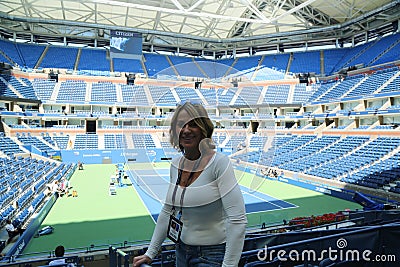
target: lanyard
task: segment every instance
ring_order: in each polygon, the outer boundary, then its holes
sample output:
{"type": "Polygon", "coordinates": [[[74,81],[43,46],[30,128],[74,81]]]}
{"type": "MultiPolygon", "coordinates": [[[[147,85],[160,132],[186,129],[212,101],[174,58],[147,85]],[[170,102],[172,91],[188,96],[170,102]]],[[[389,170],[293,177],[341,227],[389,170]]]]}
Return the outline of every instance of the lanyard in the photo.
{"type": "MultiPolygon", "coordinates": [[[[190,185],[191,181],[192,180],[195,173],[195,171],[198,167],[201,161],[201,156],[196,162],[183,188],[181,195],[180,201],[180,205],[179,218],[182,214],[183,201],[187,186],[190,185]]],[[[175,185],[172,197],[172,205],[173,203],[172,209],[173,214],[175,210],[175,201],[177,189],[181,181],[185,159],[183,156],[183,159],[179,165],[178,173],[178,177],[175,185]]]]}

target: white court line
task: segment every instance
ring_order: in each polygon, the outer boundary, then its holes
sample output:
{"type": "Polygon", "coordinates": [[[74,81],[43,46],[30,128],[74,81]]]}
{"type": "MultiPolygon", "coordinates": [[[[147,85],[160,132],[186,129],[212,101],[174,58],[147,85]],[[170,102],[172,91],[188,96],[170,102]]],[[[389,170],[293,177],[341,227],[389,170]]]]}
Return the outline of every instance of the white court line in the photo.
{"type": "MultiPolygon", "coordinates": [[[[264,193],[259,191],[255,191],[256,193],[268,196],[269,197],[274,199],[275,200],[281,201],[285,203],[289,204],[293,206],[298,207],[298,206],[290,202],[288,202],[284,200],[278,199],[264,193]]],[[[249,192],[250,191],[245,191],[247,192],[243,192],[251,195],[249,192]]],[[[270,202],[267,200],[265,200],[265,202],[270,202]]],[[[249,188],[242,186],[247,189],[249,188]]],[[[287,209],[285,208],[281,207],[283,208],[281,209],[287,209]]]]}
{"type": "MultiPolygon", "coordinates": [[[[290,207],[285,208],[279,205],[265,199],[259,196],[254,195],[248,192],[250,191],[247,190],[241,190],[243,194],[253,197],[262,201],[263,202],[268,203],[276,207],[276,209],[266,210],[262,210],[246,213],[248,214],[252,214],[256,213],[272,211],[279,210],[283,210],[295,208],[296,208],[300,207],[296,205],[286,201],[274,198],[268,195],[270,198],[290,204],[290,207]]],[[[155,172],[154,173],[155,174],[150,174],[137,175],[138,179],[144,180],[140,177],[152,176],[153,178],[156,173],[156,177],[159,178],[167,183],[169,183],[169,175],[159,175],[159,173],[155,172]]],[[[152,217],[153,221],[155,221],[152,215],[152,214],[147,207],[148,206],[144,203],[142,197],[141,199],[142,203],[146,206],[146,210],[147,209],[150,216],[152,217]]],[[[156,195],[154,191],[145,183],[144,183],[148,189],[154,196],[156,195]]],[[[258,191],[255,191],[256,193],[265,195],[267,195],[263,193],[258,191]]],[[[141,189],[149,196],[152,196],[148,193],[146,193],[146,190],[141,189]]],[[[135,181],[139,188],[140,187],[142,186],[140,185],[135,181]]],[[[261,202],[257,202],[253,204],[261,204],[259,203],[261,202]]],[[[247,188],[243,186],[239,186],[242,188],[242,187],[247,189],[247,188]]],[[[134,170],[134,173],[137,174],[136,170],[134,170]]],[[[144,171],[149,171],[147,170],[141,170],[144,171]]],[[[253,203],[246,203],[248,204],[252,204],[253,203]]],[[[136,180],[135,178],[132,179],[136,180]]]]}

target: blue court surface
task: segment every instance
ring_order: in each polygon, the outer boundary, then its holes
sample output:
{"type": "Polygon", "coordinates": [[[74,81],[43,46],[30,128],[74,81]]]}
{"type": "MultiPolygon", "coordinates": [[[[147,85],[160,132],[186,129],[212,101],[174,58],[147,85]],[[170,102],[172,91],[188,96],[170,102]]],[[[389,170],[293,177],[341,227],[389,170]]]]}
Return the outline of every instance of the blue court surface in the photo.
{"type": "MultiPolygon", "coordinates": [[[[166,195],[169,184],[169,169],[152,169],[150,170],[131,170],[127,172],[131,180],[134,187],[138,193],[142,200],[142,201],[155,221],[156,221],[166,195]]],[[[292,208],[298,207],[296,205],[270,196],[260,192],[241,186],[241,188],[243,195],[247,214],[261,212],[292,208]]]]}

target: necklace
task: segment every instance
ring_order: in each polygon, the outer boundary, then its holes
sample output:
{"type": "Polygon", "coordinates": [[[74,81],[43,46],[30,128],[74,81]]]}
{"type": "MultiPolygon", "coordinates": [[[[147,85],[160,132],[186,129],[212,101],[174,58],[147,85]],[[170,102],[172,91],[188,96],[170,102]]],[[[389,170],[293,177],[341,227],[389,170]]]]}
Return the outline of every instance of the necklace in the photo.
{"type": "Polygon", "coordinates": [[[191,171],[188,171],[188,168],[185,168],[185,166],[186,158],[184,157],[179,169],[178,176],[177,184],[179,184],[186,187],[190,185],[194,179],[197,179],[199,175],[196,174],[199,172],[198,168],[200,165],[202,158],[201,156],[199,159],[195,160],[193,167],[192,166],[191,171]]]}

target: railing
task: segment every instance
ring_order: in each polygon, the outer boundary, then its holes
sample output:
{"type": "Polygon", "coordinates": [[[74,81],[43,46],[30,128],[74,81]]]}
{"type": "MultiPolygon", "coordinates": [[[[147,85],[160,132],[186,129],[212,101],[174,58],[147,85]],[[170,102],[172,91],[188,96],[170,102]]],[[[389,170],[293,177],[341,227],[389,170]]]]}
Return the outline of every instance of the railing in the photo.
{"type": "Polygon", "coordinates": [[[129,255],[121,250],[111,246],[109,248],[109,266],[112,267],[120,267],[124,266],[125,267],[129,267],[129,255]]]}
{"type": "Polygon", "coordinates": [[[317,264],[325,258],[333,256],[340,260],[352,260],[358,261],[359,266],[363,266],[369,260],[362,257],[363,253],[370,250],[372,247],[374,255],[383,255],[391,259],[391,262],[376,263],[370,266],[397,266],[398,262],[393,261],[393,259],[398,259],[399,255],[394,239],[388,238],[400,230],[400,224],[396,223],[390,223],[385,225],[369,226],[345,232],[341,232],[330,234],[326,236],[322,236],[307,238],[298,241],[288,242],[284,244],[273,245],[242,252],[241,262],[241,266],[256,261],[263,261],[264,263],[272,261],[277,257],[283,261],[287,261],[302,266],[306,264],[317,264]],[[326,255],[327,248],[333,248],[333,255],[326,255]],[[383,236],[388,237],[381,240],[378,236],[383,236]],[[297,256],[293,257],[293,252],[298,253],[297,256]],[[348,251],[357,253],[350,255],[348,251]],[[312,253],[302,253],[304,252],[314,252],[312,253]],[[351,245],[347,248],[347,244],[351,245]]]}

